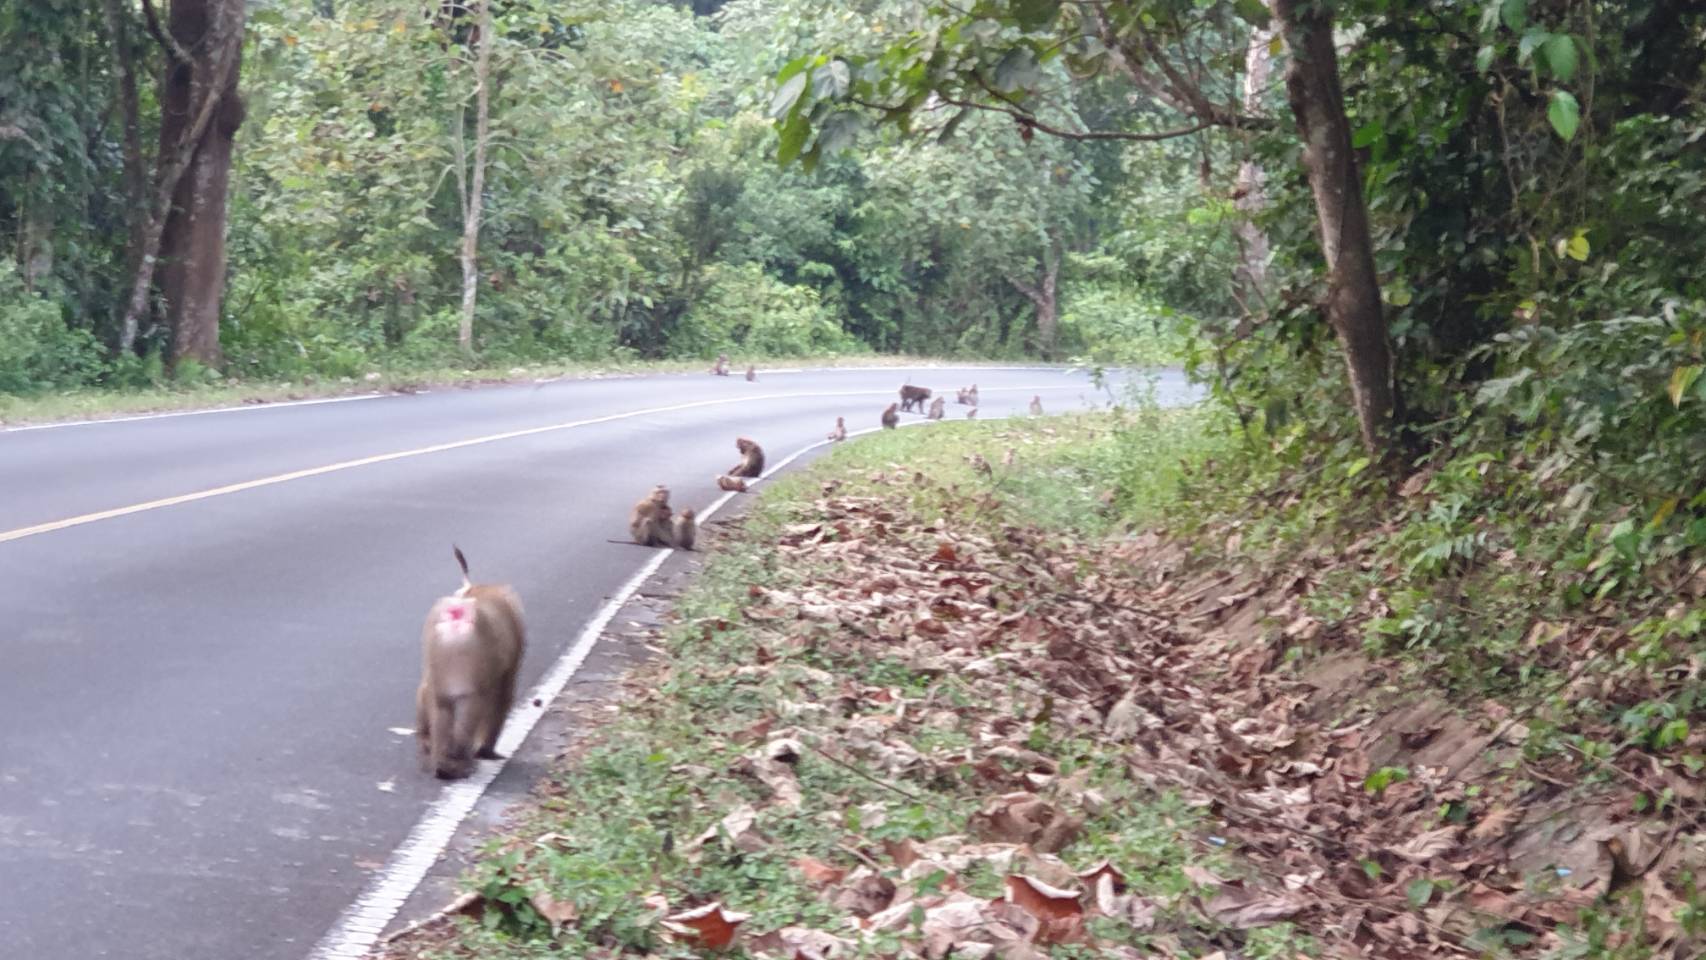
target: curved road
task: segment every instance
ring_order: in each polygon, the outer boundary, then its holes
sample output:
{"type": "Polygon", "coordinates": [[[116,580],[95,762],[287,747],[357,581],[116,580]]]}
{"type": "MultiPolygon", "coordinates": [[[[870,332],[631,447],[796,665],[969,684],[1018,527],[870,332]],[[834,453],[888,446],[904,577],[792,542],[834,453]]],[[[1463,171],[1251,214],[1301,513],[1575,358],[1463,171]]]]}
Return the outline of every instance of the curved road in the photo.
{"type": "MultiPolygon", "coordinates": [[[[605,542],[625,535],[626,509],[655,482],[670,485],[676,506],[703,506],[719,495],[709,479],[736,460],[735,435],[758,438],[774,461],[823,437],[839,414],[852,430],[872,426],[902,380],[947,390],[977,380],[985,417],[1021,413],[1034,393],[1053,411],[1107,403],[1084,374],[1055,369],[915,369],[764,372],[757,383],[698,375],[558,382],[0,431],[0,891],[0,958],[303,959],[441,792],[440,784],[416,772],[411,727],[420,622],[431,601],[458,582],[447,544],[460,543],[479,578],[514,583],[528,606],[531,640],[521,683],[530,689],[600,606],[653,552],[605,542]]],[[[1158,381],[1162,403],[1193,395],[1176,373],[1158,381]]]]}

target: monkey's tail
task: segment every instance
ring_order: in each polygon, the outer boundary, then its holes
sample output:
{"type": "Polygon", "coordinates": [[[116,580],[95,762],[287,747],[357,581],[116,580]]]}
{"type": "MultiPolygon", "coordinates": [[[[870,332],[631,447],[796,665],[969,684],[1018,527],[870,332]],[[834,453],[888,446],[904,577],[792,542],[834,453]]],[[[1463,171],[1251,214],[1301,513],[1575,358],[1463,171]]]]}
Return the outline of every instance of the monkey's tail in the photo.
{"type": "Polygon", "coordinates": [[[453,552],[462,574],[462,587],[458,592],[458,596],[464,595],[470,590],[472,585],[469,576],[469,568],[464,555],[459,546],[453,545],[453,552]]]}

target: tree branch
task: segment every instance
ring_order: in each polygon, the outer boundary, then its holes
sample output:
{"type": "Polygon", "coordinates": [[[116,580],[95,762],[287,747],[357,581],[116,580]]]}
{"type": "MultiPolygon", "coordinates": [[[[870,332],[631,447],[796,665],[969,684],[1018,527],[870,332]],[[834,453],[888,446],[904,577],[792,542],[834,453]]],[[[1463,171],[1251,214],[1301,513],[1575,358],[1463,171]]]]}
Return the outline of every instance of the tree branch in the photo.
{"type": "Polygon", "coordinates": [[[151,34],[175,63],[186,64],[191,62],[191,56],[178,42],[162,29],[153,5],[152,0],[141,0],[147,26],[151,34]]]}
{"type": "Polygon", "coordinates": [[[1095,131],[1076,132],[1067,130],[1037,119],[1034,115],[1024,111],[977,102],[942,96],[942,102],[950,105],[1000,113],[1010,116],[1023,125],[1058,138],[1079,141],[1127,141],[1156,142],[1191,135],[1216,124],[1205,120],[1191,127],[1176,130],[1151,132],[1095,131]]]}

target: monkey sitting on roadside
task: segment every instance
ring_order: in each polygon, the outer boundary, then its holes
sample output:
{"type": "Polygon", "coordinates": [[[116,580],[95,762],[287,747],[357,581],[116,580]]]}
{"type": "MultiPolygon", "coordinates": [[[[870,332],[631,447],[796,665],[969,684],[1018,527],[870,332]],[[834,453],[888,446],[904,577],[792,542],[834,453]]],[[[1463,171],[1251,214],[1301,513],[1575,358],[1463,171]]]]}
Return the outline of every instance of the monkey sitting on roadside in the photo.
{"type": "Polygon", "coordinates": [[[757,378],[755,365],[750,365],[746,373],[745,377],[748,382],[755,382],[757,378]]]}
{"type": "Polygon", "coordinates": [[[694,508],[686,507],[674,519],[672,531],[672,543],[675,548],[692,551],[696,540],[696,516],[694,508]]]}
{"type": "Polygon", "coordinates": [[[762,474],[765,460],[764,454],[760,446],[750,439],[742,437],[736,440],[736,448],[742,455],[742,459],[725,472],[727,476],[756,478],[762,474]]]}
{"type": "Polygon", "coordinates": [[[644,546],[671,546],[671,510],[668,502],[669,490],[661,484],[654,487],[652,492],[635,504],[630,515],[630,530],[634,543],[644,546]]]}
{"type": "Polygon", "coordinates": [[[901,411],[907,411],[916,408],[917,412],[924,413],[924,401],[931,397],[932,391],[928,388],[921,387],[908,384],[901,387],[899,393],[901,411]]]}
{"type": "Polygon", "coordinates": [[[967,412],[966,419],[970,420],[976,418],[977,412],[977,407],[974,406],[967,412]]]}
{"type": "Polygon", "coordinates": [[[978,389],[975,383],[968,388],[963,388],[958,391],[958,396],[957,403],[964,405],[970,405],[974,407],[978,405],[978,389]]]}
{"type": "Polygon", "coordinates": [[[719,354],[710,372],[717,376],[729,376],[729,371],[728,367],[729,359],[726,353],[719,354]]]}
{"type": "Polygon", "coordinates": [[[939,420],[943,418],[945,413],[945,397],[938,396],[932,402],[926,417],[931,420],[939,420]]]}
{"type": "Polygon", "coordinates": [[[746,492],[748,488],[744,480],[740,478],[723,475],[716,478],[718,485],[723,491],[746,492]]]}
{"type": "Polygon", "coordinates": [[[891,404],[883,411],[881,418],[881,422],[884,429],[895,429],[897,425],[899,417],[897,412],[898,404],[891,404]]]}
{"type": "Polygon", "coordinates": [[[454,594],[436,601],[427,616],[422,633],[423,669],[417,696],[416,734],[423,767],[443,779],[461,779],[472,772],[475,758],[501,759],[495,748],[513,700],[516,677],[525,647],[525,630],[520,600],[509,586],[470,583],[466,560],[459,548],[452,549],[463,574],[463,586],[454,594]]]}
{"type": "Polygon", "coordinates": [[[1030,414],[1034,416],[1039,416],[1043,414],[1043,408],[1040,399],[1040,395],[1034,395],[1029,407],[1030,414]]]}
{"type": "Polygon", "coordinates": [[[845,441],[847,435],[843,417],[837,417],[835,429],[826,438],[833,442],[845,441]]]}

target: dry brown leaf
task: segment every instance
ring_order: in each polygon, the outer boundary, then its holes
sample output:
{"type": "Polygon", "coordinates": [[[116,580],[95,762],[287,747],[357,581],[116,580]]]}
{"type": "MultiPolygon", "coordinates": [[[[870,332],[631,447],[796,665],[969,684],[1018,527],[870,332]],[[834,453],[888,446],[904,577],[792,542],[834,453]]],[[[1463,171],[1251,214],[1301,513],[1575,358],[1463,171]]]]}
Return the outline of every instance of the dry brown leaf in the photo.
{"type": "Polygon", "coordinates": [[[669,930],[700,947],[715,950],[725,949],[731,945],[741,924],[750,919],[751,914],[725,911],[720,902],[713,902],[704,906],[672,915],[664,919],[663,924],[669,930]]]}
{"type": "Polygon", "coordinates": [[[1040,920],[1050,921],[1079,916],[1083,913],[1079,900],[1082,891],[1056,887],[1036,878],[1017,874],[1005,877],[1006,890],[1005,899],[1024,909],[1040,920]]]}
{"type": "Polygon", "coordinates": [[[838,883],[845,878],[847,871],[809,856],[796,859],[793,863],[809,884],[820,886],[838,883]]]}
{"type": "Polygon", "coordinates": [[[836,908],[858,917],[868,918],[890,907],[896,896],[896,887],[892,880],[878,875],[866,875],[840,890],[831,901],[836,908]]]}
{"type": "Polygon", "coordinates": [[[578,918],[578,910],[573,900],[557,900],[548,891],[538,890],[530,896],[529,901],[535,910],[550,924],[553,936],[558,935],[564,926],[575,922],[578,918]]]}
{"type": "Polygon", "coordinates": [[[1455,826],[1447,826],[1420,834],[1399,845],[1386,847],[1390,852],[1410,862],[1419,864],[1424,863],[1447,852],[1456,846],[1459,828],[1455,826]]]}
{"type": "Polygon", "coordinates": [[[1309,901],[1299,894],[1286,892],[1263,892],[1247,888],[1240,884],[1229,884],[1221,887],[1205,906],[1205,910],[1211,918],[1228,926],[1240,929],[1254,927],[1295,916],[1308,907],[1309,901]]]}

